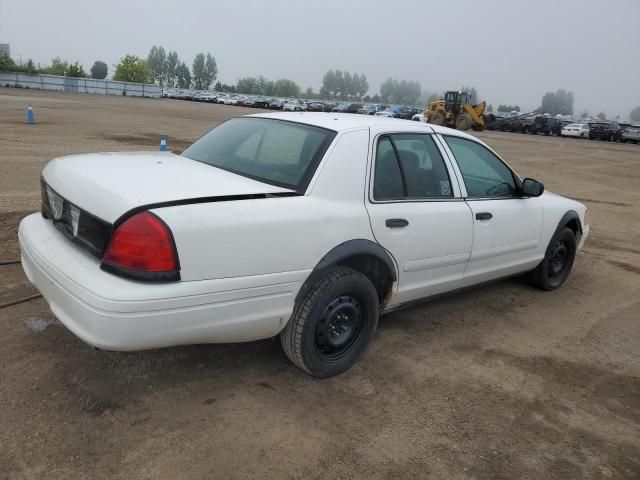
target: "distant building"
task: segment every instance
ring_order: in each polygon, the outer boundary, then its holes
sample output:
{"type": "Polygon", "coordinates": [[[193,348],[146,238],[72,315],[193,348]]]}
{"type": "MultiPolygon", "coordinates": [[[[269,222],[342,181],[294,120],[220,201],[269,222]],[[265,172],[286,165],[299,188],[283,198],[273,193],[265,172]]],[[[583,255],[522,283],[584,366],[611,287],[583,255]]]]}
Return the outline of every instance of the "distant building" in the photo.
{"type": "Polygon", "coordinates": [[[10,45],[8,44],[0,44],[0,54],[5,54],[8,56],[10,56],[10,45]]]}

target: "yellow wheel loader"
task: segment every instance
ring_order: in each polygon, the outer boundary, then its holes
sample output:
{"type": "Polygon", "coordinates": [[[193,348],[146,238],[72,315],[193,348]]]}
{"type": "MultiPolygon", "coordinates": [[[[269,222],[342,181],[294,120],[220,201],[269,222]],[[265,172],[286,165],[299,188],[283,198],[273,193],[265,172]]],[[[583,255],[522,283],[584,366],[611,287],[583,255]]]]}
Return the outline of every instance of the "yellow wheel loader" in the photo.
{"type": "Polygon", "coordinates": [[[471,96],[469,92],[459,91],[447,91],[444,96],[444,100],[438,100],[430,103],[424,114],[428,122],[437,125],[446,126],[460,130],[467,130],[470,128],[479,131],[483,130],[489,119],[484,116],[486,103],[483,101],[474,106],[471,102],[471,96]]]}

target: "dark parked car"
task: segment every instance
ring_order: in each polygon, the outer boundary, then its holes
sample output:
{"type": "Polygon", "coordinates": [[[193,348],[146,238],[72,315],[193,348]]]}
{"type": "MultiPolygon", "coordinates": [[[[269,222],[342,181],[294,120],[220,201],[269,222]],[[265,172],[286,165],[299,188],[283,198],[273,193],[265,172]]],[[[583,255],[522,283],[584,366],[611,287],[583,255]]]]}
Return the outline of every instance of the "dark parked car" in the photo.
{"type": "Polygon", "coordinates": [[[365,105],[356,112],[360,114],[370,115],[374,115],[378,110],[376,105],[365,105]]]}
{"type": "Polygon", "coordinates": [[[282,110],[285,102],[282,100],[278,99],[274,99],[269,103],[269,107],[267,108],[278,110],[282,110]]]}
{"type": "Polygon", "coordinates": [[[590,123],[589,138],[591,140],[597,139],[610,141],[614,142],[622,140],[622,129],[616,121],[605,121],[603,122],[598,122],[590,123]]]}
{"type": "Polygon", "coordinates": [[[307,111],[312,112],[321,112],[326,111],[326,108],[324,104],[320,102],[308,102],[306,103],[307,111]]]}
{"type": "Polygon", "coordinates": [[[254,102],[253,106],[256,108],[269,108],[270,103],[274,100],[273,99],[264,97],[259,97],[254,100],[254,102]]]}
{"type": "Polygon", "coordinates": [[[423,109],[415,107],[402,107],[399,114],[397,118],[403,119],[410,120],[414,117],[413,116],[423,111],[423,109]]]}
{"type": "Polygon", "coordinates": [[[631,142],[637,144],[640,140],[640,126],[629,126],[623,130],[621,138],[622,142],[631,142]]]}
{"type": "Polygon", "coordinates": [[[521,133],[529,133],[531,130],[534,123],[534,119],[529,117],[529,118],[517,118],[509,118],[504,121],[500,129],[506,131],[521,133]]]}
{"type": "Polygon", "coordinates": [[[542,133],[548,136],[554,134],[560,136],[562,128],[562,121],[559,119],[543,115],[538,115],[540,116],[536,116],[533,122],[530,126],[529,131],[534,134],[542,133]]]}
{"type": "Polygon", "coordinates": [[[352,103],[344,103],[337,106],[332,110],[333,112],[348,113],[357,113],[360,108],[362,108],[362,104],[352,103]]]}

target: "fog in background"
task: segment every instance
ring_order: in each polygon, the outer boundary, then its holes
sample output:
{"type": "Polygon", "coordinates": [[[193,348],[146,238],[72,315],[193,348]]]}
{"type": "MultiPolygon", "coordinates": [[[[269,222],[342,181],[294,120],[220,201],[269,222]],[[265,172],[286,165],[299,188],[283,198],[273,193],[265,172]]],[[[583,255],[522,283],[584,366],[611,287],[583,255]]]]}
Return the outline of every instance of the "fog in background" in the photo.
{"type": "Polygon", "coordinates": [[[113,75],[113,66],[128,52],[146,58],[152,44],[161,45],[167,50],[176,50],[189,67],[197,52],[210,52],[216,57],[220,82],[233,84],[239,77],[263,75],[269,79],[288,78],[297,82],[303,90],[310,85],[317,92],[327,69],[339,69],[366,74],[372,94],[377,93],[380,85],[387,77],[420,81],[424,93],[438,93],[464,85],[475,86],[481,98],[492,104],[519,104],[524,112],[538,107],[544,92],[565,88],[575,93],[574,114],[587,109],[592,115],[602,111],[627,118],[631,109],[640,103],[640,0],[515,1],[339,0],[200,1],[114,0],[97,2],[88,0],[0,0],[0,43],[9,43],[15,61],[31,59],[45,66],[55,55],[72,62],[79,60],[88,72],[95,59],[107,62],[113,75]]]}

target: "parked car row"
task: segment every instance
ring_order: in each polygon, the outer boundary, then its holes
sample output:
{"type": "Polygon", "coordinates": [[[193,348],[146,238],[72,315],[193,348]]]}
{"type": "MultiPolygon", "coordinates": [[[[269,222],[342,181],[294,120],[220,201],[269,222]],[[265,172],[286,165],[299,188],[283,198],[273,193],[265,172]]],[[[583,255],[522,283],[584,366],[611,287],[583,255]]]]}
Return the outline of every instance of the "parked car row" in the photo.
{"type": "Polygon", "coordinates": [[[329,101],[307,100],[291,98],[281,98],[238,94],[210,91],[195,91],[166,89],[162,96],[166,98],[232,105],[276,110],[291,111],[338,112],[381,116],[411,120],[417,114],[422,112],[423,108],[415,106],[388,105],[382,104],[366,104],[350,102],[342,102],[338,103],[329,101]]]}
{"type": "Polygon", "coordinates": [[[497,118],[487,126],[487,130],[493,130],[523,133],[542,134],[549,136],[553,135],[585,139],[628,143],[626,142],[637,143],[640,139],[640,126],[622,125],[615,121],[593,121],[575,122],[568,120],[564,120],[546,115],[540,115],[533,117],[519,117],[514,115],[497,118]]]}

